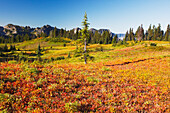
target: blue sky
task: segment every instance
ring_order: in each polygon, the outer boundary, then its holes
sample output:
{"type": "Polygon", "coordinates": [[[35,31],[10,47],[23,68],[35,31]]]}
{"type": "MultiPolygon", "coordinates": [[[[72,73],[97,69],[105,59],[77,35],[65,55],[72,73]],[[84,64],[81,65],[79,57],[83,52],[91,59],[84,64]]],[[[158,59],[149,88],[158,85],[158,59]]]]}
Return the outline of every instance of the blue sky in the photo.
{"type": "Polygon", "coordinates": [[[145,30],[149,27],[150,24],[155,25],[161,24],[163,30],[166,30],[168,24],[170,24],[170,0],[0,0],[0,27],[10,23],[18,25],[26,26],[27,25],[33,27],[40,27],[47,24],[61,28],[71,29],[77,27],[82,27],[82,22],[85,11],[87,12],[88,20],[90,24],[90,28],[97,28],[95,29],[105,28],[109,29],[113,32],[118,33],[125,33],[131,26],[136,32],[137,27],[142,24],[145,30]]]}

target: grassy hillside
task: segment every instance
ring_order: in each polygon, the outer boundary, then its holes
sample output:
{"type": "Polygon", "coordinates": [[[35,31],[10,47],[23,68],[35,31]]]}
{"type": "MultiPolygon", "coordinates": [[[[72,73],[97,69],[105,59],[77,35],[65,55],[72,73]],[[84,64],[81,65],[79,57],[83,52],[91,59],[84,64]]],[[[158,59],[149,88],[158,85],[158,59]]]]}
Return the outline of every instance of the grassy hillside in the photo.
{"type": "MultiPolygon", "coordinates": [[[[147,41],[138,43],[127,42],[130,44],[127,46],[122,45],[114,47],[111,45],[89,44],[87,47],[89,51],[89,55],[94,57],[93,59],[89,59],[87,65],[85,65],[81,56],[75,57],[76,44],[80,50],[81,46],[76,42],[66,43],[65,48],[63,43],[57,43],[47,42],[42,39],[38,39],[27,42],[16,44],[16,48],[18,48],[24,52],[29,53],[34,53],[39,43],[44,50],[42,53],[41,58],[48,59],[64,56],[66,59],[46,62],[40,62],[36,61],[32,62],[20,62],[12,61],[0,63],[0,73],[1,77],[0,84],[0,110],[6,112],[16,111],[31,112],[107,112],[169,112],[169,91],[170,85],[169,80],[170,70],[170,46],[169,42],[152,42],[147,41]],[[157,43],[157,46],[150,46],[150,43],[157,43]],[[69,51],[72,58],[67,58],[69,51]]],[[[21,51],[14,51],[20,54],[21,51]]]]}

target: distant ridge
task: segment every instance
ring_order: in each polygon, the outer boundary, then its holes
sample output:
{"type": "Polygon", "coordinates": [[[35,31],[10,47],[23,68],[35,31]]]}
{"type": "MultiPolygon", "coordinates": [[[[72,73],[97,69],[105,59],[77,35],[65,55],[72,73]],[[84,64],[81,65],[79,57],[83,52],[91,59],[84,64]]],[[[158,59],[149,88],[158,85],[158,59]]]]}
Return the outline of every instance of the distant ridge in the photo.
{"type": "MultiPolygon", "coordinates": [[[[29,26],[22,26],[10,24],[7,25],[3,27],[4,26],[0,26],[0,36],[2,36],[6,38],[11,37],[13,34],[14,36],[20,34],[18,35],[23,35],[27,34],[30,35],[34,35],[35,37],[41,34],[42,33],[46,33],[49,37],[50,31],[54,29],[54,27],[53,27],[49,25],[45,25],[41,27],[32,28],[29,26]]],[[[100,29],[98,30],[94,28],[92,28],[88,30],[90,31],[94,34],[97,30],[98,32],[98,33],[102,34],[104,31],[108,31],[109,32],[111,37],[114,37],[116,34],[112,32],[108,29],[100,29]]],[[[78,27],[77,28],[73,28],[75,34],[78,30],[78,32],[82,29],[78,27]]],[[[122,34],[117,34],[120,39],[126,35],[124,34],[120,33],[122,34]]],[[[56,28],[59,32],[61,30],[58,28],[56,28]]]]}

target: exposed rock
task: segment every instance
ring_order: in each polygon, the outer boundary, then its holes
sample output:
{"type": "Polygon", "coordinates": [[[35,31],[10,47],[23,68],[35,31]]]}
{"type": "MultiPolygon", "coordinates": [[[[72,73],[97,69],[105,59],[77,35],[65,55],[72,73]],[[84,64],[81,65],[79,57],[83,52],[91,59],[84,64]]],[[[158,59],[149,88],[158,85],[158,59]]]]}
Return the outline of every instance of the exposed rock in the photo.
{"type": "Polygon", "coordinates": [[[13,35],[15,36],[19,34],[19,35],[23,35],[27,34],[31,36],[32,35],[34,35],[30,33],[35,29],[33,28],[31,28],[28,26],[25,27],[11,24],[7,24],[9,25],[4,26],[3,33],[4,31],[3,35],[10,37],[13,35]]]}
{"type": "Polygon", "coordinates": [[[10,36],[15,35],[20,34],[18,35],[23,35],[27,34],[31,36],[31,35],[35,35],[37,36],[38,34],[45,33],[48,35],[49,35],[50,31],[54,29],[54,27],[52,27],[49,25],[45,25],[42,27],[32,28],[29,26],[24,26],[26,27],[10,24],[7,25],[3,27],[0,27],[0,35],[3,36],[7,36],[12,37],[10,36]]]}
{"type": "Polygon", "coordinates": [[[35,28],[33,32],[36,36],[39,34],[39,36],[42,32],[43,33],[47,34],[47,36],[51,33],[49,32],[55,28],[53,27],[52,27],[49,25],[44,25],[44,26],[40,28],[40,27],[35,28]]]}
{"type": "Polygon", "coordinates": [[[110,33],[112,32],[108,29],[100,29],[98,30],[100,34],[103,34],[104,31],[108,31],[110,33]]]}
{"type": "Polygon", "coordinates": [[[91,31],[94,35],[97,30],[93,28],[89,29],[89,31],[91,31]]]}
{"type": "Polygon", "coordinates": [[[116,35],[113,33],[108,29],[99,29],[99,33],[102,34],[103,34],[104,31],[108,31],[109,32],[111,37],[112,37],[112,38],[116,35]]]}
{"type": "Polygon", "coordinates": [[[81,28],[77,27],[78,28],[74,28],[73,27],[74,33],[82,31],[81,30],[81,28]]]}
{"type": "Polygon", "coordinates": [[[9,24],[5,26],[4,27],[5,30],[4,31],[7,35],[21,33],[19,32],[23,32],[23,28],[17,25],[9,24]]]}

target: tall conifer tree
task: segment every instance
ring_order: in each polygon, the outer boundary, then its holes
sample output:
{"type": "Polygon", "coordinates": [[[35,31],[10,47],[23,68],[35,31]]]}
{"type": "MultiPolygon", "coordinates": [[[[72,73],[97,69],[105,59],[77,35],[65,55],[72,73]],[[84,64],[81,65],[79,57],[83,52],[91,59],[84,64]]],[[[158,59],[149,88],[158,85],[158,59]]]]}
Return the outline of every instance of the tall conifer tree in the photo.
{"type": "Polygon", "coordinates": [[[88,21],[87,23],[88,20],[86,12],[85,11],[84,20],[82,23],[83,25],[83,29],[81,30],[82,34],[82,37],[84,41],[84,54],[85,64],[87,64],[87,56],[86,51],[87,53],[86,49],[86,46],[87,42],[86,42],[88,37],[89,37],[88,29],[89,25],[88,21]]]}
{"type": "Polygon", "coordinates": [[[168,23],[167,29],[165,35],[165,41],[169,41],[168,40],[170,41],[170,34],[169,36],[170,32],[170,25],[168,23]]]}

